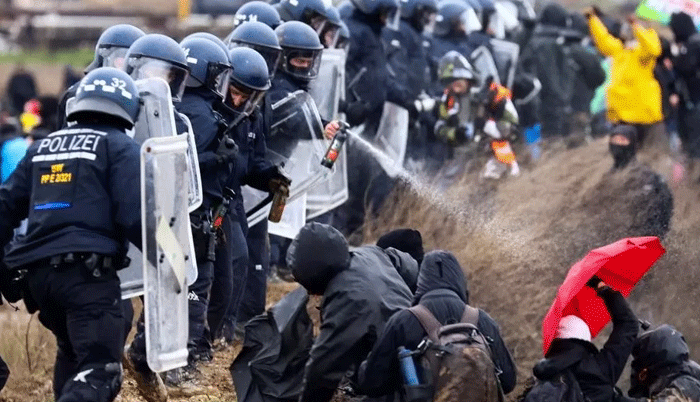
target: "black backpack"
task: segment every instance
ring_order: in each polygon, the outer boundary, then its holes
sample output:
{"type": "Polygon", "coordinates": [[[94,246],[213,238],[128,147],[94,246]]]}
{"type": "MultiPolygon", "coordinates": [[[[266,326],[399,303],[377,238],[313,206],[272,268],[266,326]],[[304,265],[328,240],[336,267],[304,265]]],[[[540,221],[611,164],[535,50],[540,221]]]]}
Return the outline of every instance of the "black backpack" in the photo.
{"type": "MultiPolygon", "coordinates": [[[[422,351],[420,368],[423,375],[423,387],[427,386],[430,397],[426,399],[438,402],[502,402],[504,398],[497,374],[498,370],[494,363],[489,343],[484,335],[477,328],[479,310],[467,305],[460,323],[443,326],[426,307],[418,305],[409,309],[420,321],[427,334],[422,351]]],[[[412,399],[409,394],[405,396],[407,401],[412,399]]]]}
{"type": "Polygon", "coordinates": [[[576,379],[571,370],[567,369],[550,380],[544,381],[536,379],[533,386],[526,395],[522,402],[586,402],[587,400],[584,396],[576,379]]]}

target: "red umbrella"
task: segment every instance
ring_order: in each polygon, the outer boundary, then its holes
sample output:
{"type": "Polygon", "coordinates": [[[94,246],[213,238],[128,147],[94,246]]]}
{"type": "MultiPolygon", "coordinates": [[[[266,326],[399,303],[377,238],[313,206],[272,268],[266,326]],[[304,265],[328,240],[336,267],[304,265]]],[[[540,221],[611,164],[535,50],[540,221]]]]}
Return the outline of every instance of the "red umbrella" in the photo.
{"type": "Polygon", "coordinates": [[[639,237],[623,239],[603,247],[595,249],[590,252],[570,269],[542,323],[543,351],[546,354],[555,336],[561,318],[568,315],[575,315],[583,319],[589,326],[592,337],[596,336],[611,319],[603,302],[591,287],[584,286],[595,274],[607,284],[627,297],[640,279],[665,252],[657,237],[639,237]]]}

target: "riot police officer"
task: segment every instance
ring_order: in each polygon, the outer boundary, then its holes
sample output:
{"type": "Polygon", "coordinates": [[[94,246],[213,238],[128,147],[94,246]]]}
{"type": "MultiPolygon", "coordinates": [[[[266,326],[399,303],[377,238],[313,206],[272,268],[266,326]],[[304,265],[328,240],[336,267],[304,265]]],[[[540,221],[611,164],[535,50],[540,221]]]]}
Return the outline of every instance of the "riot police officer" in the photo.
{"type": "Polygon", "coordinates": [[[40,310],[39,319],[56,337],[58,348],[53,382],[56,401],[113,401],[119,391],[122,377],[121,364],[124,341],[124,317],[120,303],[121,293],[117,270],[124,266],[127,240],[141,246],[141,227],[139,147],[125,132],[134,125],[139,113],[139,93],[133,81],[127,74],[114,68],[97,68],[81,80],[75,96],[75,104],[67,119],[76,123],[71,128],[58,131],[31,145],[26,156],[0,190],[0,243],[7,251],[3,262],[18,276],[24,276],[24,298],[40,310]],[[13,230],[24,217],[28,219],[27,236],[12,240],[13,230]]]}
{"type": "Polygon", "coordinates": [[[197,38],[203,38],[212,41],[226,53],[229,51],[225,43],[221,39],[214,35],[208,32],[196,32],[186,36],[183,41],[190,39],[197,38]]]}
{"type": "MultiPolygon", "coordinates": [[[[119,24],[106,29],[101,35],[96,44],[95,54],[93,62],[85,69],[85,74],[96,68],[103,67],[114,67],[120,69],[124,69],[124,58],[127,51],[133,42],[146,34],[142,30],[134,26],[127,24],[119,24]]],[[[66,126],[66,121],[65,117],[67,100],[74,97],[79,83],[76,83],[65,91],[59,102],[57,117],[57,127],[62,128],[66,126]]]]}
{"type": "Polygon", "coordinates": [[[251,21],[242,24],[233,30],[227,40],[227,44],[230,50],[236,47],[248,47],[258,52],[265,59],[267,66],[270,79],[274,78],[282,50],[274,30],[269,26],[261,22],[251,21]]]}
{"type": "MultiPolygon", "coordinates": [[[[126,55],[126,71],[134,80],[155,77],[162,78],[169,86],[173,103],[179,103],[183,97],[184,91],[189,75],[189,68],[184,51],[176,41],[166,36],[158,34],[148,34],[135,41],[129,49],[126,55]]],[[[167,399],[167,392],[161,378],[151,371],[147,363],[146,352],[145,329],[142,314],[137,325],[137,331],[127,353],[127,369],[132,369],[140,393],[147,401],[161,401],[167,399]]],[[[183,133],[188,131],[187,117],[178,113],[174,114],[177,133],[183,133]]]]}
{"type": "Polygon", "coordinates": [[[197,361],[208,361],[212,359],[211,346],[205,335],[205,328],[208,303],[214,268],[215,224],[212,220],[212,210],[225,202],[223,184],[231,173],[231,166],[236,154],[235,143],[222,143],[222,135],[225,124],[222,117],[214,110],[214,105],[223,101],[227,91],[231,68],[227,53],[214,41],[200,37],[191,37],[183,40],[180,44],[185,51],[190,71],[182,101],[177,106],[177,110],[187,116],[191,122],[195,138],[202,181],[204,199],[198,210],[191,214],[192,231],[195,244],[198,274],[197,279],[189,288],[189,338],[188,342],[189,364],[188,368],[192,369],[197,361]]]}
{"type": "Polygon", "coordinates": [[[318,22],[325,20],[324,15],[326,11],[326,6],[322,0],[284,0],[279,3],[274,5],[278,12],[283,22],[294,21],[299,21],[311,26],[318,24],[318,22]]]}
{"type": "Polygon", "coordinates": [[[269,102],[274,103],[298,90],[308,91],[309,82],[318,76],[323,48],[318,35],[310,26],[296,21],[290,21],[282,24],[275,30],[282,52],[278,73],[273,80],[271,89],[269,93],[269,102]]]}
{"type": "Polygon", "coordinates": [[[282,23],[282,21],[278,12],[275,8],[269,4],[262,1],[255,0],[244,4],[239,8],[234,17],[234,29],[236,28],[245,22],[250,22],[254,21],[263,23],[274,29],[282,23]]]}
{"type": "Polygon", "coordinates": [[[338,40],[342,22],[340,14],[337,8],[332,5],[327,5],[323,14],[324,20],[317,19],[312,27],[315,29],[319,36],[321,42],[325,48],[335,48],[338,40]]]}
{"type": "Polygon", "coordinates": [[[224,216],[222,228],[225,237],[227,250],[217,251],[215,273],[208,316],[209,326],[215,339],[223,336],[228,341],[232,340],[239,306],[245,290],[249,259],[246,238],[248,228],[241,190],[244,184],[263,191],[278,191],[288,193],[289,180],[273,165],[265,160],[266,151],[263,124],[258,107],[259,102],[270,87],[269,76],[265,59],[251,48],[237,47],[230,51],[229,57],[233,70],[229,84],[227,98],[220,110],[228,122],[227,134],[235,141],[239,148],[235,168],[226,185],[235,195],[228,206],[229,213],[224,216]]]}

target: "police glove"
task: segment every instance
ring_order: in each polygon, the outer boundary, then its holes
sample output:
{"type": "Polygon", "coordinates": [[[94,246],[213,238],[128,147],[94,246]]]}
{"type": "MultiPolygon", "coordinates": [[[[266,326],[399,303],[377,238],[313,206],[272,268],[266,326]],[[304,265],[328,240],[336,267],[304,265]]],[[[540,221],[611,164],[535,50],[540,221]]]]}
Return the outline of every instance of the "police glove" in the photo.
{"type": "MultiPolygon", "coordinates": [[[[20,285],[19,281],[17,281],[15,277],[14,272],[10,271],[4,264],[0,262],[0,293],[7,301],[11,303],[15,303],[22,299],[23,297],[22,287],[18,285],[20,285]]],[[[0,302],[1,304],[1,297],[0,302]]]]}
{"type": "Polygon", "coordinates": [[[224,164],[235,158],[238,153],[239,149],[237,145],[234,140],[227,135],[224,135],[220,142],[219,146],[216,152],[217,158],[217,162],[220,164],[224,164]]]}
{"type": "Polygon", "coordinates": [[[367,108],[363,101],[357,101],[353,102],[344,104],[344,111],[346,115],[348,123],[353,126],[356,126],[362,123],[365,119],[368,112],[367,108]]]}

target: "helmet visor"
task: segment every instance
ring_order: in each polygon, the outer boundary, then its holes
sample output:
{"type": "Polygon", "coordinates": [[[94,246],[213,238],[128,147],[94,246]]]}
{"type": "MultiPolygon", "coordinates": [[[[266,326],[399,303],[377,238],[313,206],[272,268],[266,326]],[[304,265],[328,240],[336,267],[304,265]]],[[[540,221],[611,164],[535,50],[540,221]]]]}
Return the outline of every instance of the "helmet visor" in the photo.
{"type": "Polygon", "coordinates": [[[284,52],[283,67],[285,71],[294,77],[308,81],[314,79],[318,74],[320,67],[322,50],[290,49],[286,49],[284,52]]]}
{"type": "Polygon", "coordinates": [[[209,63],[207,77],[208,78],[207,87],[217,94],[222,100],[225,98],[232,71],[232,68],[228,65],[216,63],[209,63]]]}
{"type": "Polygon", "coordinates": [[[339,38],[340,32],[340,26],[329,23],[331,22],[326,21],[320,31],[319,36],[324,47],[325,48],[335,48],[339,38]]]}
{"type": "Polygon", "coordinates": [[[228,87],[228,103],[234,110],[247,115],[251,115],[264,96],[265,91],[252,90],[243,86],[239,85],[234,81],[230,81],[228,87]]]}
{"type": "Polygon", "coordinates": [[[384,23],[387,28],[391,30],[398,31],[399,29],[400,16],[400,12],[398,8],[386,8],[380,11],[380,17],[384,23]]]}
{"type": "Polygon", "coordinates": [[[265,59],[268,69],[270,79],[273,78],[280,60],[281,50],[265,46],[252,44],[241,42],[231,42],[229,45],[229,50],[238,47],[247,47],[252,49],[258,52],[265,59]]]}
{"type": "Polygon", "coordinates": [[[437,13],[435,9],[427,8],[423,7],[419,12],[419,16],[421,25],[426,33],[431,34],[434,32],[436,17],[437,13]]]}
{"type": "Polygon", "coordinates": [[[112,46],[114,47],[100,48],[98,52],[102,56],[103,60],[103,67],[113,67],[123,71],[125,70],[125,58],[128,48],[120,47],[116,47],[112,46]]]}
{"type": "Polygon", "coordinates": [[[128,63],[132,69],[130,74],[134,80],[158,77],[164,79],[169,85],[173,102],[179,102],[182,98],[189,72],[187,69],[177,66],[162,60],[144,57],[138,58],[131,58],[128,63]]]}
{"type": "Polygon", "coordinates": [[[469,35],[470,33],[479,31],[482,29],[482,25],[478,17],[473,9],[469,8],[460,15],[460,23],[462,26],[465,34],[469,35]]]}

